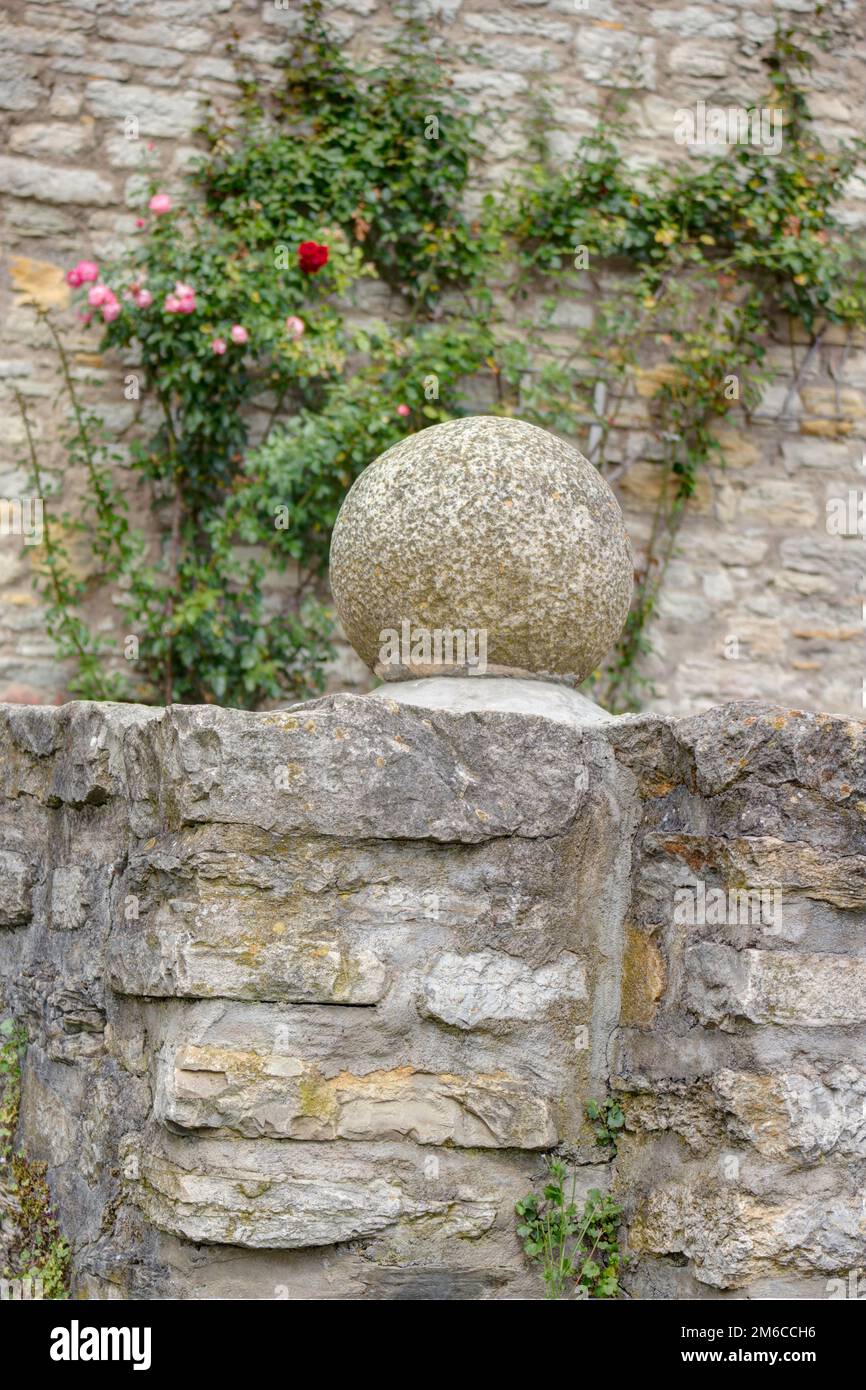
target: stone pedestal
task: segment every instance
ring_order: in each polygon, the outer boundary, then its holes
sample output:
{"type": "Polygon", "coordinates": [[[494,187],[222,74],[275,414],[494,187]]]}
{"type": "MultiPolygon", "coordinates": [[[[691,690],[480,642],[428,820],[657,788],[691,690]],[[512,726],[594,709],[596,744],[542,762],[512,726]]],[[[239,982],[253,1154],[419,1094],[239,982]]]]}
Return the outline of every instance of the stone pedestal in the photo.
{"type": "Polygon", "coordinates": [[[562,442],[517,421],[465,420],[415,435],[375,462],[351,492],[334,534],[333,577],[342,619],[360,654],[387,679],[371,697],[336,695],[275,713],[104,705],[0,709],[0,1004],[29,1030],[18,1143],[46,1164],[62,1227],[74,1248],[74,1294],[90,1297],[433,1300],[543,1297],[540,1275],[524,1261],[513,1205],[544,1180],[546,1155],[555,1151],[578,1173],[578,1190],[611,1188],[624,1209],[625,1290],[642,1298],[825,1297],[863,1265],[866,1162],[866,725],[757,705],[731,705],[680,723],[660,716],[613,719],[576,689],[615,639],[628,606],[632,564],[615,501],[590,465],[562,442]],[[613,1092],[626,1115],[617,1150],[599,1142],[584,1107],[613,1092]]]}
{"type": "Polygon", "coordinates": [[[62,1226],[73,1243],[77,1294],[141,1298],[509,1299],[541,1296],[539,1278],[522,1257],[512,1204],[542,1178],[545,1154],[555,1148],[579,1168],[581,1186],[612,1187],[626,1210],[624,1236],[634,1256],[622,1282],[634,1297],[820,1297],[862,1263],[866,1038],[866,963],[860,943],[865,909],[865,726],[754,705],[730,706],[684,722],[642,716],[581,725],[533,713],[443,710],[366,697],[334,696],[276,714],[87,705],[1,710],[2,1009],[25,1021],[30,1036],[18,1143],[46,1163],[62,1226]],[[617,1156],[596,1143],[582,1106],[613,1088],[627,1116],[617,1156]]]}

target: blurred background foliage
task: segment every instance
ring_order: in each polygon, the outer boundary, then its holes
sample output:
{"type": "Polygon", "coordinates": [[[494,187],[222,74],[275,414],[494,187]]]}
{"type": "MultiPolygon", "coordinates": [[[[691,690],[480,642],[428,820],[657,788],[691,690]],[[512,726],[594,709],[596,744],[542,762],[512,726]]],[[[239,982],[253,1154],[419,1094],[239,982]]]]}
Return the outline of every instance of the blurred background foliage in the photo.
{"type": "Polygon", "coordinates": [[[161,415],[156,433],[136,446],[131,465],[147,488],[161,539],[157,550],[128,516],[111,441],[73,381],[62,340],[52,325],[73,410],[66,448],[90,480],[84,517],[54,516],[29,428],[30,465],[49,512],[39,574],[59,655],[76,663],[69,690],[86,698],[203,702],[251,708],[320,691],[333,622],[324,581],[331,528],[344,493],[368,462],[408,433],[466,412],[470,384],[482,373],[493,383],[493,413],[515,414],[570,437],[611,477],[611,438],[638,371],[654,368],[653,420],[660,488],[648,546],[637,564],[635,599],[622,639],[590,684],[595,696],[614,711],[640,708],[650,624],[683,513],[701,470],[719,450],[712,423],[735,405],[749,416],[768,378],[764,353],[779,313],[800,321],[815,344],[829,324],[866,323],[866,260],[836,212],[862,146],[824,150],[814,136],[803,86],[822,29],[806,16],[810,37],[782,25],[767,55],[767,88],[754,101],[785,113],[782,149],[742,143],[713,156],[634,171],[627,161],[626,93],[612,95],[567,168],[553,160],[545,137],[555,114],[538,105],[526,134],[530,160],[495,197],[478,184],[486,116],[471,112],[452,87],[450,53],[430,27],[409,18],[385,59],[370,68],[352,61],[326,29],[320,0],[305,0],[303,26],[285,59],[283,84],[267,91],[242,72],[239,100],[228,121],[209,113],[201,130],[205,151],[176,207],[144,218],[133,248],[99,272],[121,307],[105,328],[103,346],[133,352],[161,415]],[[556,303],[575,292],[591,296],[595,316],[564,352],[545,350],[556,303]],[[95,583],[115,589],[134,652],[87,627],[86,604],[95,583]],[[373,278],[387,285],[400,306],[387,323],[358,317],[354,300],[361,282],[373,278]],[[98,560],[96,578],[76,580],[62,541],[75,528],[88,530],[98,560]],[[165,311],[178,282],[195,290],[195,312],[165,311]],[[327,262],[312,273],[297,252],[306,241],[328,248],[327,262]],[[267,420],[251,439],[252,406],[267,420]]]}

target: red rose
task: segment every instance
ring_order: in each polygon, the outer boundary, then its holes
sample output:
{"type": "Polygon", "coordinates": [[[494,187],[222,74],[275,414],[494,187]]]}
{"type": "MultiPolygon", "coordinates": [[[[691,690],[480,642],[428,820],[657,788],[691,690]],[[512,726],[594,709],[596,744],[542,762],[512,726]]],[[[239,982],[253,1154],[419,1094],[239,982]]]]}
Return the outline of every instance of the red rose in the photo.
{"type": "Polygon", "coordinates": [[[329,256],[329,248],[325,245],[321,245],[313,241],[309,241],[300,244],[298,251],[298,256],[300,268],[304,273],[313,274],[317,272],[327,263],[329,256]]]}

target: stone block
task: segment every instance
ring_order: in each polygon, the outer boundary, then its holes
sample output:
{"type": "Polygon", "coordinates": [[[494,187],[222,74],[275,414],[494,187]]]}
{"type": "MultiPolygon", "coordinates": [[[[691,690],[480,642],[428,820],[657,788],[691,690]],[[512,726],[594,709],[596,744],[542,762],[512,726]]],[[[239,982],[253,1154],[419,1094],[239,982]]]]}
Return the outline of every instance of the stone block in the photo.
{"type": "Polygon", "coordinates": [[[276,1141],[238,1142],[199,1141],[191,1149],[187,1141],[164,1142],[156,1152],[133,1138],[125,1142],[122,1153],[133,1199],[153,1225],[191,1241],[255,1248],[293,1249],[367,1238],[384,1231],[421,1222],[431,1231],[441,1230],[451,1238],[477,1239],[492,1227],[499,1209],[489,1187],[470,1186],[456,1178],[425,1179],[409,1148],[383,1144],[371,1151],[359,1153],[356,1145],[281,1144],[276,1141]]]}
{"type": "Polygon", "coordinates": [[[45,165],[34,160],[10,156],[0,156],[0,191],[19,197],[31,198],[48,203],[105,206],[115,200],[113,186],[99,174],[88,168],[75,169],[45,165]]]}
{"type": "Polygon", "coordinates": [[[0,850],[0,926],[9,927],[24,925],[30,920],[34,872],[30,862],[23,855],[11,850],[0,850]]]}
{"type": "Polygon", "coordinates": [[[138,119],[140,132],[145,136],[186,137],[196,122],[199,113],[200,97],[194,92],[168,92],[141,85],[110,80],[96,80],[88,82],[85,91],[85,105],[93,116],[115,121],[119,133],[125,118],[134,117],[138,119]]]}
{"type": "Polygon", "coordinates": [[[705,941],[686,950],[686,1005],[704,1023],[715,1023],[728,1028],[739,1018],[754,1023],[807,1028],[824,1028],[866,1023],[866,958],[751,949],[739,952],[728,946],[705,941]]]}
{"type": "Polygon", "coordinates": [[[460,955],[447,951],[435,960],[423,980],[419,1004],[422,1015],[464,1030],[532,1020],[559,1013],[569,1017],[575,1004],[586,999],[586,968],[581,960],[565,951],[556,960],[534,969],[511,956],[489,951],[460,955]]]}
{"type": "Polygon", "coordinates": [[[76,930],[86,925],[91,902],[91,888],[86,871],[77,865],[54,867],[51,876],[51,925],[54,930],[76,930]]]}
{"type": "Polygon", "coordinates": [[[410,1139],[422,1145],[450,1144],[456,1147],[542,1149],[557,1143],[556,1129],[549,1105],[531,1083],[501,1074],[472,1076],[438,1075],[410,1066],[356,1075],[346,1069],[330,1077],[315,1064],[298,1057],[203,1046],[183,1045],[167,1062],[157,1105],[158,1117],[176,1128],[193,1130],[216,1128],[251,1138],[282,1138],[308,1140],[349,1140],[410,1139]]]}
{"type": "Polygon", "coordinates": [[[110,938],[108,961],[111,984],[121,992],[162,997],[197,998],[215,997],[305,1003],[373,1004],[383,996],[387,979],[386,968],[377,955],[360,944],[349,944],[331,931],[299,931],[292,921],[291,903],[276,903],[265,897],[219,895],[207,901],[187,902],[177,899],[159,906],[143,920],[117,923],[110,938]]]}

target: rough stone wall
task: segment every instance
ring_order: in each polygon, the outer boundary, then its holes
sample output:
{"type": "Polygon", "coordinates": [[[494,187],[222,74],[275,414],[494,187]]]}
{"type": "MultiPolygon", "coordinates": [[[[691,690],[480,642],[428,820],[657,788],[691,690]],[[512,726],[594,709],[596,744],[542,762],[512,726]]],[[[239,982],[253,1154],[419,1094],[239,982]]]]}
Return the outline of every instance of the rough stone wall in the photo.
{"type": "Polygon", "coordinates": [[[643,1297],[811,1298],[826,1298],[844,1271],[862,1269],[866,1252],[866,1218],[862,1199],[866,1161],[866,725],[751,703],[660,726],[655,720],[619,721],[610,737],[617,754],[637,776],[643,812],[634,844],[633,882],[621,1023],[611,1069],[613,1086],[621,1091],[630,1130],[618,1157],[617,1180],[631,1212],[630,1243],[640,1256],[635,1283],[643,1297]],[[698,882],[705,886],[706,922],[677,921],[676,893],[698,882]],[[727,900],[722,914],[708,907],[713,889],[727,900]]]}
{"type": "MultiPolygon", "coordinates": [[[[147,422],[146,408],[123,399],[121,363],[95,355],[96,331],[83,332],[70,313],[61,269],[82,254],[111,255],[132,230],[148,143],[170,189],[194,148],[192,133],[199,98],[229,99],[235,71],[225,46],[232,39],[266,82],[272,79],[286,26],[296,23],[296,7],[241,0],[52,0],[6,0],[0,36],[4,57],[0,91],[2,238],[0,305],[5,345],[0,353],[0,496],[17,497],[27,490],[19,460],[24,439],[11,392],[16,385],[29,400],[46,469],[63,470],[54,399],[60,383],[48,340],[23,302],[33,296],[57,309],[76,352],[77,371],[95,380],[93,394],[121,445],[147,422]],[[123,120],[139,119],[141,139],[124,139],[123,120]]],[[[649,707],[686,714],[727,698],[770,698],[850,715],[862,711],[861,545],[826,534],[826,502],[858,489],[866,428],[866,350],[860,339],[846,347],[830,333],[811,356],[796,325],[780,324],[768,358],[781,370],[749,432],[734,411],[720,431],[725,463],[708,471],[692,504],[654,628],[655,654],[646,665],[659,693],[649,707]]],[[[811,0],[667,4],[562,0],[426,0],[465,57],[456,76],[456,88],[497,113],[488,140],[485,175],[493,185],[523,157],[522,120],[539,93],[553,103],[555,147],[564,157],[593,125],[598,101],[614,86],[637,82],[629,107],[637,122],[633,161],[690,157],[672,140],[676,110],[696,103],[746,104],[765,90],[759,50],[772,34],[773,18],[808,13],[811,0]]],[[[0,544],[0,696],[8,700],[60,701],[64,685],[16,537],[0,544]]],[[[831,141],[866,131],[866,63],[863,0],[848,0],[845,35],[814,72],[812,104],[821,134],[831,141]]],[[[659,474],[650,403],[652,379],[644,379],[627,402],[611,453],[630,530],[638,544],[646,537],[659,474]]],[[[394,5],[371,0],[328,3],[330,19],[357,52],[369,56],[394,28],[394,5]]],[[[592,322],[592,302],[576,281],[574,297],[558,303],[549,332],[551,351],[567,347],[570,326],[592,322]]],[[[380,285],[365,284],[358,312],[395,313],[400,309],[380,285]]],[[[846,214],[854,235],[866,220],[866,181],[852,180],[846,214]]],[[[332,680],[363,689],[364,672],[345,654],[332,680]]],[[[74,507],[82,480],[66,471],[63,500],[74,507]]],[[[82,541],[76,561],[86,575],[90,558],[82,541]]],[[[479,408],[491,399],[478,383],[479,408]]]]}
{"type": "Polygon", "coordinates": [[[632,1260],[623,1283],[633,1297],[826,1295],[827,1282],[863,1265],[866,1026],[864,725],[755,705],[732,706],[681,722],[650,715],[576,728],[532,715],[437,712],[338,694],[281,713],[73,704],[59,710],[5,706],[0,727],[0,1009],[25,1020],[29,1035],[18,1140],[30,1157],[45,1160],[62,1223],[74,1246],[74,1292],[80,1296],[153,1298],[506,1299],[541,1296],[538,1275],[523,1264],[512,1204],[543,1177],[543,1154],[557,1147],[577,1168],[581,1188],[611,1186],[624,1205],[632,1260]],[[771,923],[675,926],[674,889],[697,881],[741,888],[780,885],[783,911],[771,923]],[[628,1124],[615,1161],[587,1130],[582,1103],[612,1087],[622,1093],[628,1124]]]}

